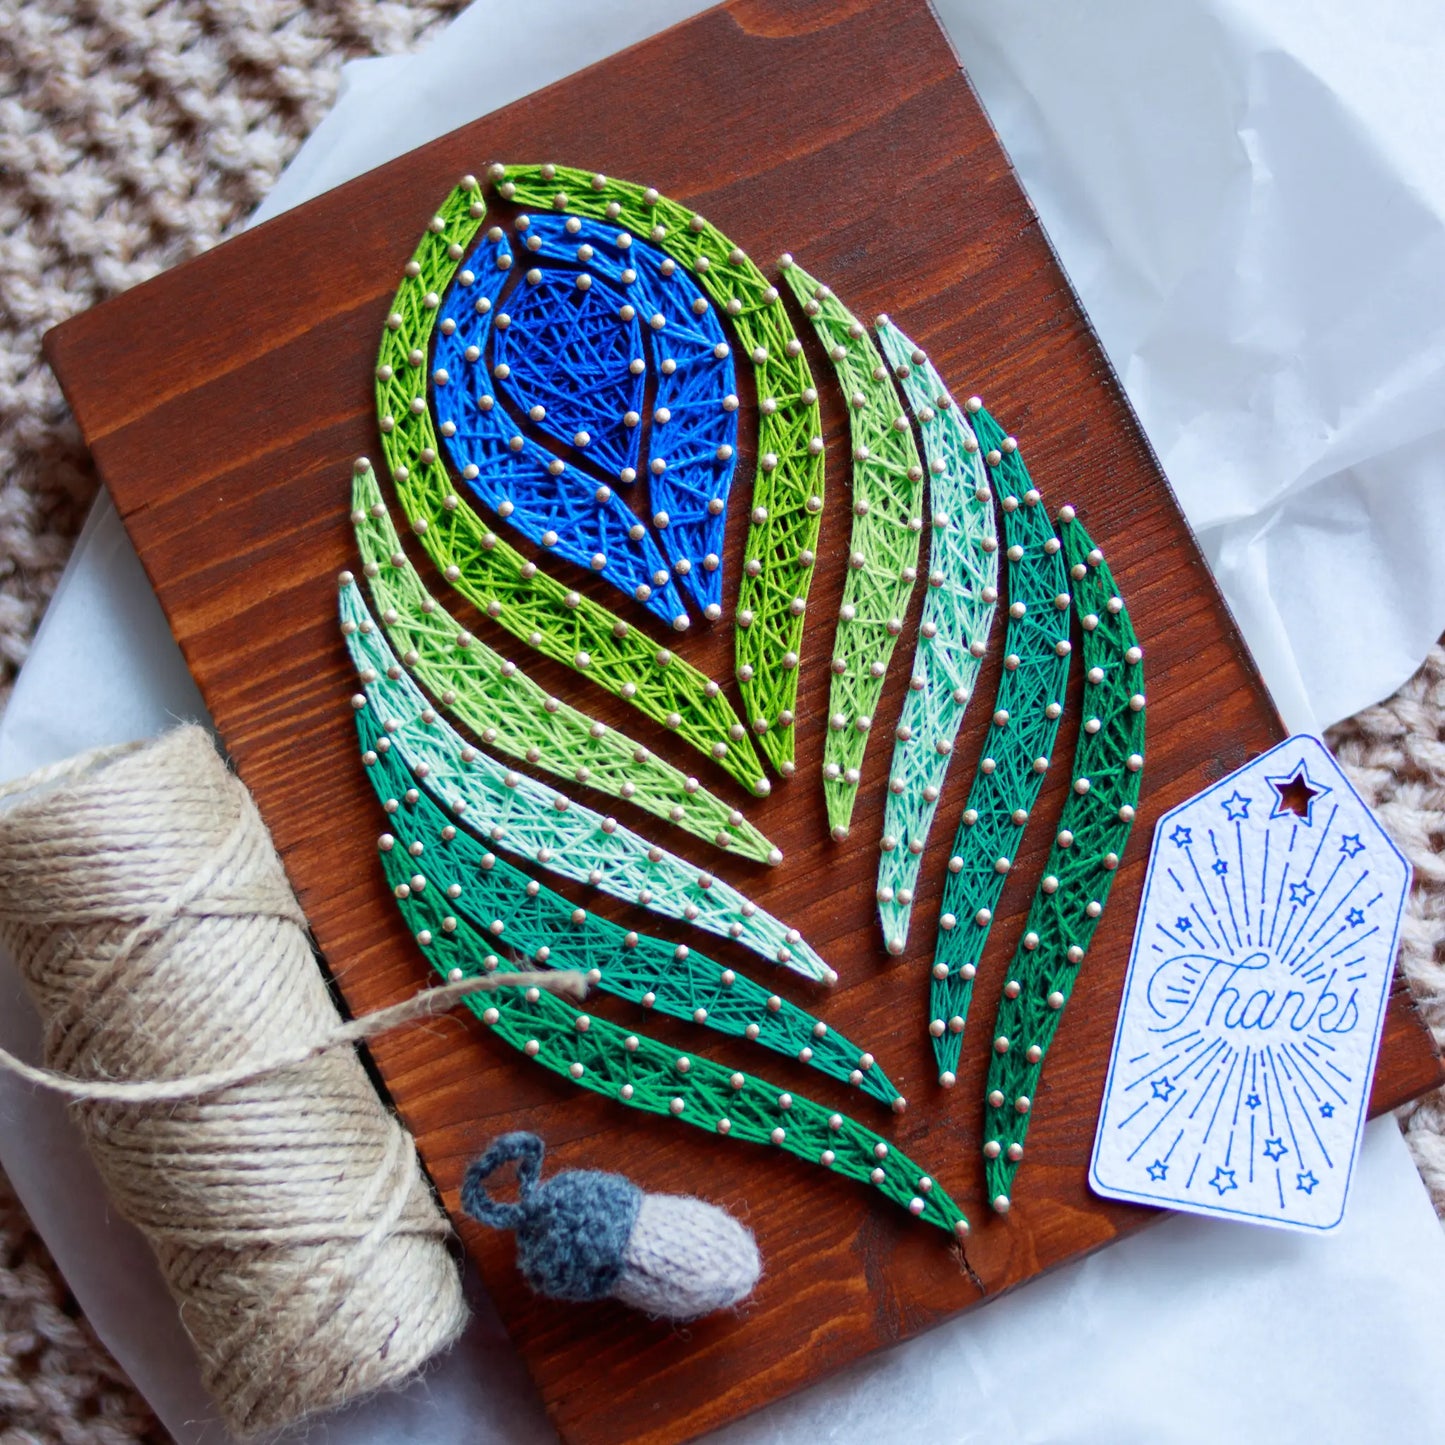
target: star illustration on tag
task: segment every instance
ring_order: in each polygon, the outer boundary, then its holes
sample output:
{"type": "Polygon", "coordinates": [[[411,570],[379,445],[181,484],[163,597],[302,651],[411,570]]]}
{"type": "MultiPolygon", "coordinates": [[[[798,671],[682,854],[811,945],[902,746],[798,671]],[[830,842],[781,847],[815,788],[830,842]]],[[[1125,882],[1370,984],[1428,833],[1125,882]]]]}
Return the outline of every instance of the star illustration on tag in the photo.
{"type": "Polygon", "coordinates": [[[1161,816],[1156,827],[1090,1168],[1091,1186],[1107,1196],[1313,1231],[1333,1230],[1342,1220],[1369,1093],[1409,877],[1408,865],[1321,742],[1298,735],[1161,816]]]}
{"type": "Polygon", "coordinates": [[[1266,775],[1265,781],[1274,791],[1277,796],[1270,816],[1272,820],[1292,815],[1302,819],[1306,826],[1312,826],[1314,806],[1324,797],[1333,792],[1331,788],[1313,780],[1302,758],[1287,775],[1266,775]]]}

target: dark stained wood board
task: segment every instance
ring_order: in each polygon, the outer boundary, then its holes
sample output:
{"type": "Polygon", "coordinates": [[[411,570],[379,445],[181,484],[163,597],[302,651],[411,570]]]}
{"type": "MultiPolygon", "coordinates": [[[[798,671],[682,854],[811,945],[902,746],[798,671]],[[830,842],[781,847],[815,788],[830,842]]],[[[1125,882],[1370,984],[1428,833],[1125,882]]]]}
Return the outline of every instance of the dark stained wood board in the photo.
{"type": "MultiPolygon", "coordinates": [[[[736,0],[348,184],[56,329],[46,349],[239,771],[258,801],[347,1004],[358,1014],[404,998],[430,978],[385,891],[373,846],[383,821],[358,764],[348,699],[355,685],[335,624],[334,575],[355,562],[347,511],[352,458],[379,452],[370,388],[378,335],[404,261],[446,189],[494,159],[558,160],[645,182],[699,209],[767,267],[786,248],[865,317],[885,309],[930,353],[957,395],[979,392],[1020,441],[1050,509],[1070,500],[1109,556],[1146,650],[1150,736],[1140,822],[1046,1070],[1009,1219],[989,1217],[978,1148],[992,1008],[1066,789],[1079,688],[981,970],[957,1089],[938,1088],[924,1029],[928,958],[943,868],[998,676],[997,649],[985,670],[929,844],[909,952],[895,963],[883,953],[872,900],[886,769],[921,597],[915,601],[879,713],[850,842],[828,840],[819,781],[831,642],[848,536],[846,420],[834,388],[823,383],[830,488],[805,646],[797,777],[759,803],[639,715],[475,617],[439,582],[434,589],[481,634],[551,687],[735,797],[787,854],[775,871],[728,859],[678,832],[664,838],[800,928],[842,974],[830,996],[736,948],[565,886],[561,891],[764,977],[871,1048],[912,1102],[902,1119],[796,1065],[658,1018],[646,1027],[681,1047],[758,1066],[764,1077],[852,1111],[927,1166],[975,1221],[966,1253],[869,1191],[790,1158],[626,1111],[524,1063],[463,1016],[378,1040],[373,1055],[454,1217],[462,1169],[503,1128],[535,1128],[549,1143],[549,1167],[617,1167],[653,1191],[697,1192],[743,1215],[759,1236],[767,1274],[743,1309],[677,1331],[609,1304],[570,1307],[533,1299],[514,1272],[512,1241],[457,1220],[560,1432],[580,1445],[688,1439],[1150,1222],[1155,1212],[1094,1197],[1086,1185],[1087,1162],[1154,819],[1281,737],[1283,730],[1160,471],[965,78],[923,0],[860,0],[832,5],[736,0]]],[[[1371,1106],[1389,1109],[1442,1081],[1439,1061],[1402,985],[1395,988],[1371,1106]]],[[[664,640],[719,678],[732,679],[731,631],[724,625],[664,640]]],[[[727,603],[735,597],[752,454],[745,455],[729,524],[727,603]]],[[[586,799],[658,838],[658,822],[591,794],[586,799]]],[[[636,1015],[604,999],[596,1011],[638,1027],[636,1015]]],[[[596,590],[641,626],[645,613],[596,590]]],[[[829,366],[800,324],[818,375],[829,366]]]]}

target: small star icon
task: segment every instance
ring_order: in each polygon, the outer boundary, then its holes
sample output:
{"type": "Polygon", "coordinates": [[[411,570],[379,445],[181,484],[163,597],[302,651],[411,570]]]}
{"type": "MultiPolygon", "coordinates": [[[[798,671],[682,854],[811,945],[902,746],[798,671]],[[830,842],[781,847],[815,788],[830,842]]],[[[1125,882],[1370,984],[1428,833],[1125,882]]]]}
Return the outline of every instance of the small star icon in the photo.
{"type": "Polygon", "coordinates": [[[1332,1103],[1326,1102],[1321,1104],[1320,1109],[1320,1115],[1324,1118],[1332,1118],[1335,1110],[1332,1103]]]}
{"type": "Polygon", "coordinates": [[[1147,1172],[1150,1179],[1155,1182],[1161,1182],[1166,1179],[1168,1165],[1157,1159],[1147,1167],[1147,1172]]]}
{"type": "Polygon", "coordinates": [[[1237,788],[1231,796],[1223,801],[1221,805],[1225,810],[1228,821],[1239,821],[1248,819],[1248,809],[1253,799],[1243,796],[1237,788]]]}
{"type": "Polygon", "coordinates": [[[1312,1194],[1314,1188],[1318,1185],[1319,1181],[1312,1172],[1307,1170],[1297,1174],[1297,1189],[1307,1194],[1312,1194]]]}
{"type": "Polygon", "coordinates": [[[1171,1080],[1166,1077],[1152,1081],[1153,1097],[1158,1100],[1167,1101],[1175,1091],[1176,1087],[1171,1080]]]}
{"type": "Polygon", "coordinates": [[[1340,852],[1348,858],[1352,859],[1365,850],[1364,846],[1358,835],[1347,834],[1342,837],[1340,852]]]}
{"type": "Polygon", "coordinates": [[[1290,774],[1265,778],[1277,796],[1269,818],[1275,819],[1287,816],[1297,817],[1308,826],[1312,825],[1312,811],[1316,801],[1332,792],[1330,788],[1315,782],[1309,777],[1305,762],[1301,759],[1290,774]]]}
{"type": "Polygon", "coordinates": [[[1259,1107],[1262,1101],[1257,1093],[1252,1091],[1245,1099],[1246,1106],[1251,1109],[1255,1109],[1259,1107]]]}
{"type": "Polygon", "coordinates": [[[1193,921],[1189,917],[1181,915],[1176,920],[1176,928],[1181,931],[1187,931],[1192,929],[1193,921]]]}
{"type": "Polygon", "coordinates": [[[1289,892],[1292,904],[1300,906],[1307,905],[1315,893],[1309,886],[1307,882],[1302,881],[1289,886],[1289,892]]]}
{"type": "Polygon", "coordinates": [[[1228,874],[1229,869],[1226,861],[1222,859],[1216,859],[1212,866],[1212,871],[1218,876],[1222,877],[1228,874]]]}
{"type": "Polygon", "coordinates": [[[1221,1197],[1230,1191],[1238,1188],[1235,1178],[1235,1170],[1227,1169],[1217,1165],[1214,1175],[1209,1182],[1211,1186],[1215,1188],[1221,1197]]]}
{"type": "Polygon", "coordinates": [[[1353,927],[1361,926],[1365,920],[1364,911],[1358,908],[1353,908],[1346,914],[1346,920],[1349,925],[1353,927]]]}
{"type": "Polygon", "coordinates": [[[1178,824],[1169,836],[1170,841],[1178,847],[1186,847],[1192,844],[1192,829],[1178,824]]]}
{"type": "Polygon", "coordinates": [[[1263,1150],[1265,1157],[1272,1161],[1276,1161],[1289,1151],[1280,1138],[1270,1138],[1265,1143],[1263,1150]]]}

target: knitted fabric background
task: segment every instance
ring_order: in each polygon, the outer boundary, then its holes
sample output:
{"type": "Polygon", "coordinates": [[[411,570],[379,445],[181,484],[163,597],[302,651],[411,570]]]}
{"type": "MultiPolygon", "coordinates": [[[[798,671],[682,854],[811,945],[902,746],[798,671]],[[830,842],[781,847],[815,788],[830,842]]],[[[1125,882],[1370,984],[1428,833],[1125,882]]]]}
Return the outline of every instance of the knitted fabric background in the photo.
{"type": "MultiPolygon", "coordinates": [[[[296,0],[0,0],[0,707],[4,702],[96,488],[96,478],[39,349],[48,326],[217,243],[240,226],[331,103],[345,59],[407,50],[465,5],[465,0],[331,0],[311,7],[296,0]]],[[[128,1445],[165,1439],[162,1431],[90,1332],[4,1179],[0,1174],[0,1445],[128,1445]]],[[[1438,1038],[1445,1035],[1445,650],[1440,646],[1396,697],[1333,730],[1331,743],[1417,870],[1401,958],[1438,1038]]],[[[1445,1215],[1445,1098],[1442,1093],[1408,1110],[1404,1126],[1439,1211],[1445,1215]]]]}

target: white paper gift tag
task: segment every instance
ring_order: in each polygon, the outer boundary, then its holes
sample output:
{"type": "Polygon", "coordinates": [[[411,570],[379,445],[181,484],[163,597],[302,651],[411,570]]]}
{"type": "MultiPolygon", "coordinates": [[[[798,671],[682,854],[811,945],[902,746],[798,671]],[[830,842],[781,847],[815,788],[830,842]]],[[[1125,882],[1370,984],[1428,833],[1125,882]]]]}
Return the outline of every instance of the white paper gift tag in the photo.
{"type": "Polygon", "coordinates": [[[1319,740],[1303,734],[1290,739],[1161,818],[1156,828],[1092,1158],[1090,1184],[1104,1196],[1312,1231],[1329,1231],[1341,1224],[1370,1089],[1410,875],[1409,866],[1319,740]]]}

